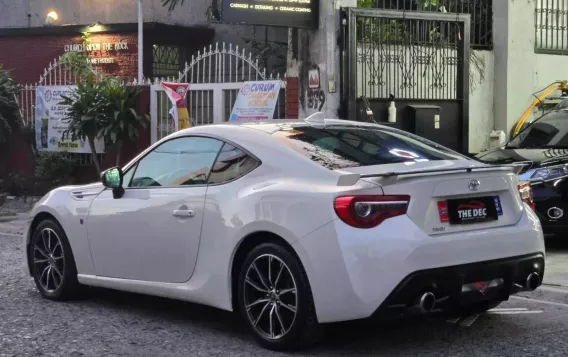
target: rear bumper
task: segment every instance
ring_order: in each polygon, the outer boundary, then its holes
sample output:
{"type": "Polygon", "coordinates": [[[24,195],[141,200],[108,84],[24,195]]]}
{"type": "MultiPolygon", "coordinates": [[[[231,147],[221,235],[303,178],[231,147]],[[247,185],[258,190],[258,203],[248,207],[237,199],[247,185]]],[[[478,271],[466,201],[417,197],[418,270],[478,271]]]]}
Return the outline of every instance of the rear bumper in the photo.
{"type": "MultiPolygon", "coordinates": [[[[295,242],[294,248],[302,261],[310,282],[318,320],[323,323],[368,318],[384,307],[394,304],[387,299],[400,299],[407,304],[413,293],[432,282],[429,275],[441,286],[443,291],[455,294],[461,281],[486,281],[482,278],[486,275],[491,279],[500,278],[510,285],[527,279],[521,275],[535,262],[544,270],[545,245],[540,222],[532,210],[526,209],[518,223],[512,226],[463,232],[458,234],[427,235],[406,216],[402,216],[387,220],[374,230],[353,229],[338,219],[295,242]]],[[[512,289],[501,296],[516,292],[512,289]]]]}
{"type": "Polygon", "coordinates": [[[542,284],[545,268],[544,254],[532,254],[524,256],[482,262],[420,271],[412,273],[403,280],[385,300],[375,312],[373,316],[382,317],[404,312],[417,304],[417,297],[427,292],[433,293],[437,299],[436,308],[442,309],[485,300],[506,301],[510,295],[526,290],[527,277],[532,273],[537,273],[540,278],[538,286],[542,284]],[[482,291],[478,289],[464,289],[469,283],[494,281],[499,279],[499,283],[482,291]]]}

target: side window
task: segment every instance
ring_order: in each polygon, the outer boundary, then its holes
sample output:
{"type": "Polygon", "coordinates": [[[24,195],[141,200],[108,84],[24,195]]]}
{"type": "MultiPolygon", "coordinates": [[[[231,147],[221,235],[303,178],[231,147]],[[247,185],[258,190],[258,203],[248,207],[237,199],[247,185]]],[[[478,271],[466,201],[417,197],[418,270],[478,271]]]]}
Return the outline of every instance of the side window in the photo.
{"type": "Polygon", "coordinates": [[[132,179],[134,173],[136,169],[137,165],[133,165],[125,174],[124,172],[123,183],[123,187],[127,187],[129,186],[132,179]]]}
{"type": "Polygon", "coordinates": [[[207,184],[207,178],[215,160],[223,144],[221,141],[209,138],[195,137],[184,137],[171,140],[159,146],[139,161],[130,187],[165,187],[180,186],[203,185],[207,184]]]}
{"type": "Polygon", "coordinates": [[[217,160],[213,166],[209,180],[209,184],[219,184],[231,181],[247,174],[258,166],[258,162],[253,158],[241,150],[229,144],[225,144],[222,149],[217,160]]]}

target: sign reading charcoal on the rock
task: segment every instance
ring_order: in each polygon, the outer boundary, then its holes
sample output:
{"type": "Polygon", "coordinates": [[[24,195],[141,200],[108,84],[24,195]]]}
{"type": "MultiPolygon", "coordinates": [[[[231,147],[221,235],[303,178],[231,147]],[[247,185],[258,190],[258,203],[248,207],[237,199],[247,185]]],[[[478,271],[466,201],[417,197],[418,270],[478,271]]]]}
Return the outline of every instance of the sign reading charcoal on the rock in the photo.
{"type": "Polygon", "coordinates": [[[228,23],[258,25],[291,27],[306,28],[318,28],[318,20],[319,0],[223,0],[223,21],[228,23]]]}

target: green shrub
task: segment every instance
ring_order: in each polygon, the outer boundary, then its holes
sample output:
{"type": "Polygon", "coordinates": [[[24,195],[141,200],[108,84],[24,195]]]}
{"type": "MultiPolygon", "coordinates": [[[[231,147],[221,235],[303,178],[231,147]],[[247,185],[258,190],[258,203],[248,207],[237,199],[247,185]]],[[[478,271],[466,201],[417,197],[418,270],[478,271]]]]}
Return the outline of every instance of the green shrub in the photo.
{"type": "Polygon", "coordinates": [[[74,183],[73,175],[75,168],[75,162],[67,153],[61,152],[41,152],[37,155],[35,173],[36,180],[46,182],[53,188],[60,186],[72,184],[74,183]]]}

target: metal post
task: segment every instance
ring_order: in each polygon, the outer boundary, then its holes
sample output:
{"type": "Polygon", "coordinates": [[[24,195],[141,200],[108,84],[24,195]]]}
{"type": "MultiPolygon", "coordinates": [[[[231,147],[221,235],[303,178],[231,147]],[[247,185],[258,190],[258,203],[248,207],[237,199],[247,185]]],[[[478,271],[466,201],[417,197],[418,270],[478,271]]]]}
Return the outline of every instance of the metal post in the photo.
{"type": "Polygon", "coordinates": [[[144,81],[143,68],[143,53],[144,55],[143,46],[143,5],[142,0],[138,0],[138,82],[139,84],[144,81]]]}

